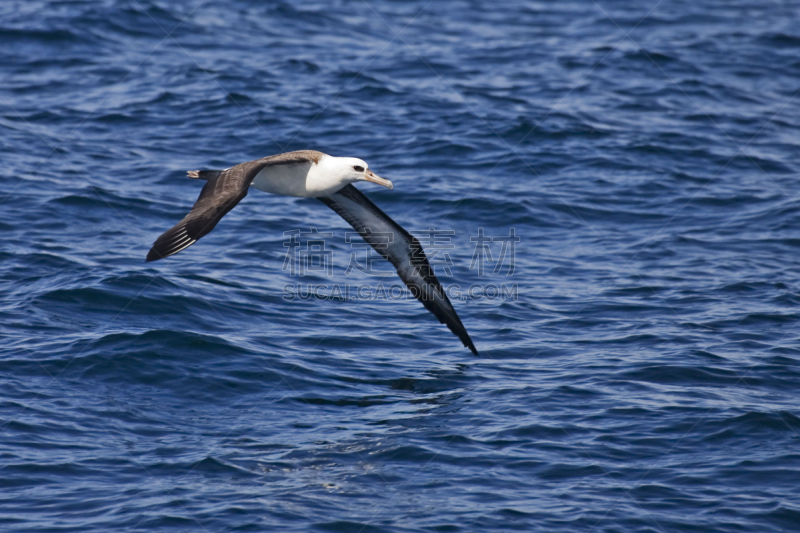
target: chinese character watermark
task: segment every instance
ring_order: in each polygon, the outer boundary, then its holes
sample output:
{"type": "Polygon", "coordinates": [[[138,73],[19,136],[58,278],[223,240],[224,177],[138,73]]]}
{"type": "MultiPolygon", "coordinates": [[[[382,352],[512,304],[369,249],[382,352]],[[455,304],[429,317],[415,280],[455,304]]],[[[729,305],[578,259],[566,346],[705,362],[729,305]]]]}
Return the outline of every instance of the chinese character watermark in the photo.
{"type": "MultiPolygon", "coordinates": [[[[355,272],[376,276],[390,276],[395,274],[395,270],[403,271],[408,266],[412,268],[411,276],[427,278],[433,275],[453,276],[453,268],[457,267],[450,253],[457,249],[453,240],[456,234],[455,230],[430,227],[426,230],[416,231],[409,243],[407,234],[397,235],[392,231],[375,232],[366,227],[362,232],[345,232],[344,243],[350,246],[349,258],[344,274],[348,276],[355,272]]],[[[306,275],[333,276],[334,250],[337,246],[330,247],[333,232],[321,232],[316,228],[312,227],[307,230],[296,229],[283,232],[286,251],[282,269],[292,277],[301,277],[306,275]]],[[[470,242],[475,244],[468,270],[477,270],[478,276],[493,275],[512,276],[515,272],[516,244],[521,241],[514,227],[509,228],[508,235],[486,235],[484,228],[479,227],[476,235],[470,236],[470,242]]]]}
{"type": "Polygon", "coordinates": [[[484,275],[485,262],[495,265],[492,271],[493,274],[498,274],[501,270],[504,264],[507,265],[506,276],[512,276],[515,270],[515,244],[521,240],[520,237],[516,235],[514,227],[509,228],[509,236],[494,236],[490,237],[484,235],[484,227],[478,228],[478,235],[470,238],[471,242],[476,243],[469,269],[478,271],[479,277],[484,275]],[[489,243],[495,243],[498,242],[502,244],[496,260],[492,257],[492,248],[489,243]],[[506,264],[506,257],[508,260],[506,264]]]}
{"type": "Polygon", "coordinates": [[[451,269],[454,265],[450,255],[447,251],[455,249],[455,244],[451,244],[451,237],[455,235],[455,230],[438,230],[432,227],[425,230],[413,232],[419,242],[424,247],[412,246],[411,255],[411,263],[415,268],[415,274],[419,274],[421,268],[424,263],[424,257],[427,256],[428,261],[434,274],[436,274],[436,266],[441,266],[445,275],[452,276],[451,269]]]}
{"type": "Polygon", "coordinates": [[[385,259],[384,255],[388,253],[389,247],[394,241],[394,234],[390,232],[373,232],[367,227],[363,236],[357,232],[345,232],[345,242],[350,244],[355,251],[351,252],[345,275],[349,276],[354,270],[371,275],[390,275],[395,273],[385,259]],[[359,254],[365,259],[363,264],[358,262],[359,254]],[[362,250],[363,254],[357,252],[362,250]]]}
{"type": "Polygon", "coordinates": [[[288,248],[282,270],[287,271],[291,277],[303,276],[311,272],[322,272],[331,277],[333,265],[332,256],[332,251],[326,248],[325,239],[334,236],[331,232],[320,233],[317,229],[312,227],[309,231],[293,230],[283,232],[284,237],[289,237],[289,242],[284,242],[283,246],[288,248]]]}

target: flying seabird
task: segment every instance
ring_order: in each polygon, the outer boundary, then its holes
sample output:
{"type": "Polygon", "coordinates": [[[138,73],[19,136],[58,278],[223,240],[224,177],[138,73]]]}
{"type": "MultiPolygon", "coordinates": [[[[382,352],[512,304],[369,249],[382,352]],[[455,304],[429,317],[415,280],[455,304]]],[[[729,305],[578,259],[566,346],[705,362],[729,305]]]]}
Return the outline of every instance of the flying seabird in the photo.
{"type": "Polygon", "coordinates": [[[478,355],[476,348],[434,273],[418,240],[383,212],[352,184],[358,181],[368,181],[393,189],[393,182],[375,175],[363,160],[349,157],[335,157],[316,151],[304,150],[284,153],[242,163],[224,170],[188,171],[188,177],[207,181],[192,209],[181,221],[158,238],[147,255],[146,262],[159,260],[180,252],[210,232],[222,218],[246,196],[250,186],[273,194],[317,198],[343,218],[381,255],[392,263],[402,280],[417,299],[456,335],[473,354],[478,355]],[[379,233],[395,235],[387,246],[386,239],[375,236],[379,233]]]}

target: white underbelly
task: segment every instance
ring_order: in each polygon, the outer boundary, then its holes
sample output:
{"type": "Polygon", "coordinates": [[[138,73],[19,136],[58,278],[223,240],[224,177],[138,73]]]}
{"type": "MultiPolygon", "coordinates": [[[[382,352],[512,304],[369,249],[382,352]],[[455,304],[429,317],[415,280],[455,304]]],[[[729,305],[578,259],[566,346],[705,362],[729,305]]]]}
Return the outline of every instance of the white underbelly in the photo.
{"type": "Polygon", "coordinates": [[[295,165],[279,165],[267,167],[261,170],[252,181],[251,186],[256,188],[273,194],[304,197],[309,196],[313,196],[307,185],[307,180],[310,164],[299,164],[295,165]]]}
{"type": "Polygon", "coordinates": [[[269,193],[280,195],[304,197],[314,197],[327,196],[334,193],[348,183],[328,175],[315,164],[303,163],[305,164],[268,166],[261,170],[252,181],[251,186],[269,193]]]}

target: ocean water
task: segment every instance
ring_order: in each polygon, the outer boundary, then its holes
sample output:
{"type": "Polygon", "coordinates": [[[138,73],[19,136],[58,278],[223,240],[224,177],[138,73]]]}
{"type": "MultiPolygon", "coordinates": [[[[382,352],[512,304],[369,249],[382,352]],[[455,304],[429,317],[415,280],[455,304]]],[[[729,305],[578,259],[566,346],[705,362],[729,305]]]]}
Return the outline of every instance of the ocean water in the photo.
{"type": "Polygon", "coordinates": [[[739,0],[409,1],[278,2],[125,0],[5,1],[0,12],[0,530],[32,532],[184,531],[472,532],[477,531],[650,532],[795,531],[800,529],[800,183],[797,178],[800,149],[800,2],[739,0]],[[372,259],[348,225],[317,200],[277,197],[254,190],[203,240],[167,261],[144,263],[151,242],[189,211],[201,185],[184,177],[187,169],[216,168],[303,147],[363,158],[396,188],[358,187],[422,241],[482,357],[475,357],[402,288],[386,264],[372,259]]]}

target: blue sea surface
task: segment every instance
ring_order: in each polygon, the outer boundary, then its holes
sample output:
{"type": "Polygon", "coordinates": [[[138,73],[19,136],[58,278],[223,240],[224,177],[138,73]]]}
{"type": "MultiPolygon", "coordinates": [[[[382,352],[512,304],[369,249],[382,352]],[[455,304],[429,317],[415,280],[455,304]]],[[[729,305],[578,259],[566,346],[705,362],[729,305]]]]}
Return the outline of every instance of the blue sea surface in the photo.
{"type": "Polygon", "coordinates": [[[361,1],[302,2],[121,0],[0,2],[0,531],[18,532],[201,531],[440,532],[509,531],[575,532],[759,532],[800,531],[800,2],[763,0],[361,1]],[[476,357],[402,288],[388,262],[376,261],[346,222],[317,200],[274,196],[254,190],[204,239],[168,260],[144,263],[152,241],[188,213],[203,184],[186,178],[185,170],[222,168],[275,153],[304,148],[365,159],[376,173],[393,181],[394,191],[364,182],[357,187],[422,241],[482,357],[476,357]]]}

